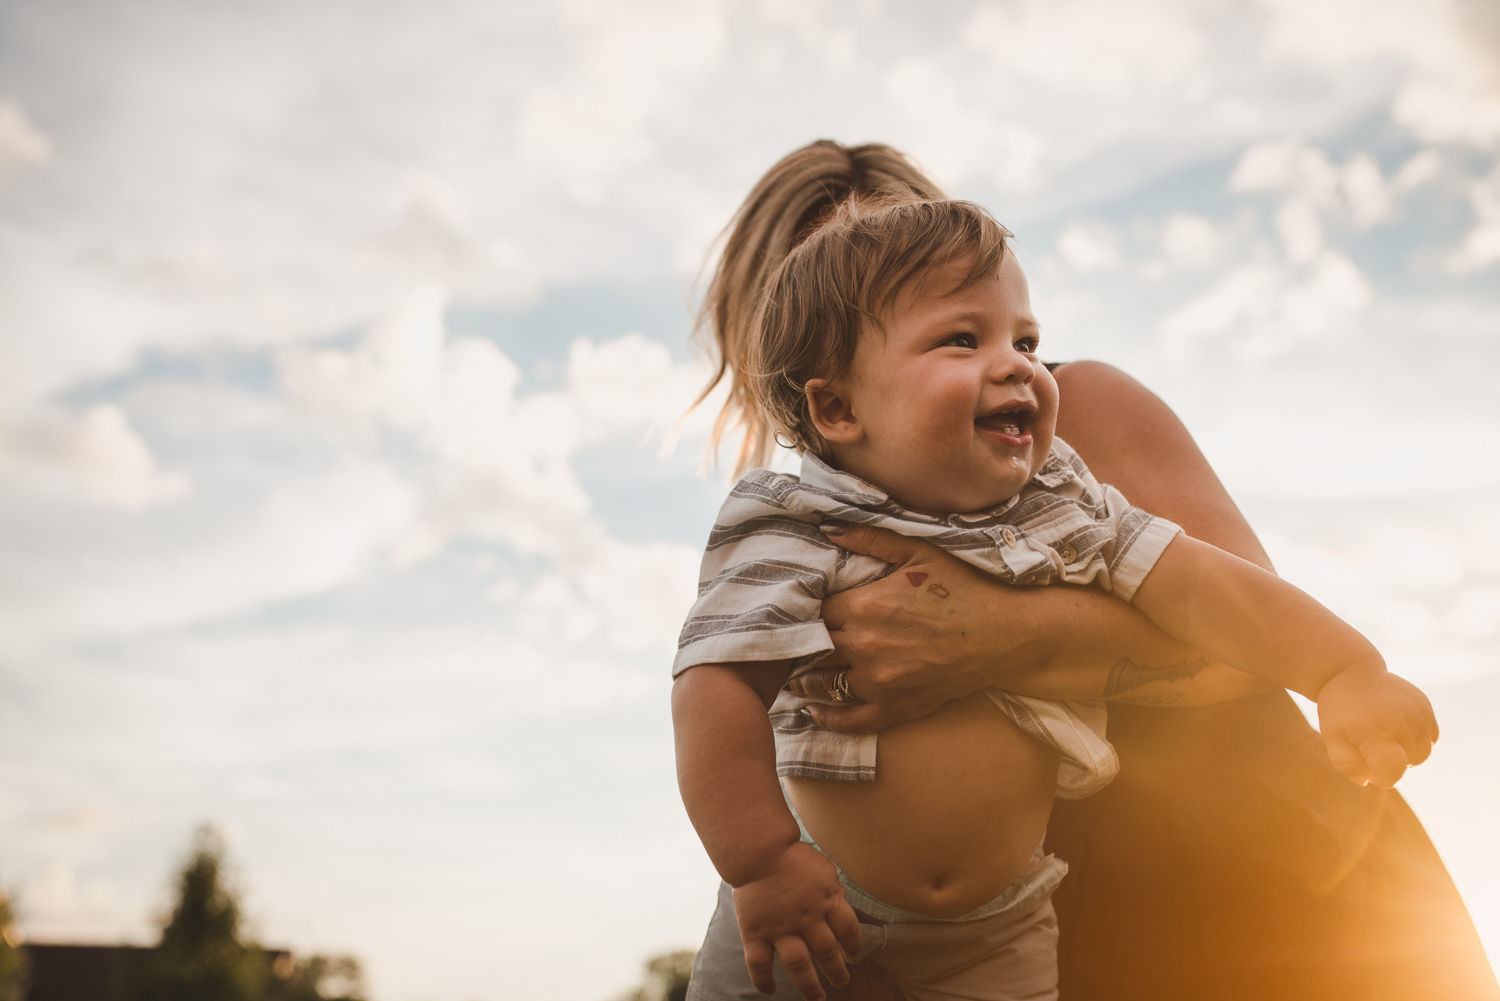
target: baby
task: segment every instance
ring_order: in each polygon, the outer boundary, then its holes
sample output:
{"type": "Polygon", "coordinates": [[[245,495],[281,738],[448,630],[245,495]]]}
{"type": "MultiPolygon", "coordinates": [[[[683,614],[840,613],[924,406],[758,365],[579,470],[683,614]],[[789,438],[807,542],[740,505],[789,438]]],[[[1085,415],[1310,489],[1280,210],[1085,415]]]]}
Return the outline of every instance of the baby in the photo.
{"type": "MultiPolygon", "coordinates": [[[[818,727],[786,684],[833,649],[818,613],[823,597],[889,573],[886,563],[840,549],[822,534],[838,522],[870,524],[925,538],[1008,583],[1088,583],[1130,601],[1164,631],[1213,659],[1314,697],[1334,762],[1354,779],[1399,773],[1434,722],[1422,693],[1392,674],[1363,637],[1293,586],[1134,507],[1094,477],[1054,432],[1058,400],[1056,382],[1037,358],[1039,333],[1023,274],[998,223],[970,202],[844,202],[787,256],[760,303],[742,375],[756,409],[803,457],[801,477],[752,470],[732,490],[707,545],[697,601],[684,627],[674,668],[673,708],[680,787],[690,818],[717,869],[731,888],[750,979],[763,994],[774,991],[773,956],[809,1001],[823,997],[818,968],[837,986],[846,982],[845,960],[874,956],[910,997],[1056,998],[1056,928],[1049,897],[1067,867],[1039,851],[1053,795],[1083,796],[1106,783],[1118,766],[1103,733],[1102,705],[1027,698],[990,690],[888,730],[877,736],[846,737],[818,727]]],[[[913,572],[908,583],[941,601],[941,587],[913,572]]],[[[829,694],[835,702],[852,697],[840,680],[829,694]]]]}

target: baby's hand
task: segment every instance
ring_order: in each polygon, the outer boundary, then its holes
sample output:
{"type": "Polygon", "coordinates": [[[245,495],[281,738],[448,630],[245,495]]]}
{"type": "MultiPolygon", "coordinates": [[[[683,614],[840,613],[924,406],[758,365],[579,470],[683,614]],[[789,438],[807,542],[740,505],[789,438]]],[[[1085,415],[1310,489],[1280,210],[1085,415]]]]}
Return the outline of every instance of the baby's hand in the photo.
{"type": "Polygon", "coordinates": [[[774,992],[773,960],[778,955],[793,982],[808,1001],[823,1001],[825,995],[817,976],[817,966],[837,988],[849,982],[844,960],[857,954],[861,943],[858,919],[846,899],[834,866],[819,850],[799,841],[778,855],[762,875],[733,889],[733,900],[750,976],[757,990],[768,995],[774,992]]]}
{"type": "Polygon", "coordinates": [[[1410,766],[1426,761],[1439,730],[1428,699],[1418,688],[1393,673],[1350,667],[1327,682],[1318,694],[1319,726],[1331,761],[1337,769],[1358,784],[1392,787],[1410,766]]]}

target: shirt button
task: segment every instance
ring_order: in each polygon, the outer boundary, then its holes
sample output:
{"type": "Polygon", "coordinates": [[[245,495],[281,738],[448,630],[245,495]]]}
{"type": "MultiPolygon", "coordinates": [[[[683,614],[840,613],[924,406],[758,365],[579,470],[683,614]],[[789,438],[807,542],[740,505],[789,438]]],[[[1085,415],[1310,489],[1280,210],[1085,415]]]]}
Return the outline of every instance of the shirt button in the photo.
{"type": "Polygon", "coordinates": [[[1064,563],[1071,564],[1077,559],[1078,555],[1076,548],[1071,545],[1065,544],[1059,549],[1059,554],[1064,563]]]}
{"type": "Polygon", "coordinates": [[[1014,547],[1017,543],[1017,537],[1015,532],[1011,528],[1007,527],[1002,530],[1002,538],[1007,546],[1014,547]]]}

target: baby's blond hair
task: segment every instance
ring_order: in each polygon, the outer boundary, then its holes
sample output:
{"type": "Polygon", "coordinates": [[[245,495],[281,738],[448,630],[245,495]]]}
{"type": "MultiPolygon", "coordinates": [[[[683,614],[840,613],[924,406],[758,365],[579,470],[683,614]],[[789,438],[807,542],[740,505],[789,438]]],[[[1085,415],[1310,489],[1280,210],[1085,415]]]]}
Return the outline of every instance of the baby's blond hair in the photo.
{"type": "Polygon", "coordinates": [[[987,211],[971,202],[950,200],[882,201],[853,197],[839,204],[792,250],[768,280],[747,335],[738,376],[759,419],[769,427],[772,441],[830,460],[829,443],[815,430],[809,414],[804,387],[812,379],[833,379],[845,373],[853,359],[859,338],[881,330],[901,294],[950,294],[999,271],[1009,234],[987,211]],[[955,264],[965,267],[956,285],[928,289],[933,272],[955,264]]]}

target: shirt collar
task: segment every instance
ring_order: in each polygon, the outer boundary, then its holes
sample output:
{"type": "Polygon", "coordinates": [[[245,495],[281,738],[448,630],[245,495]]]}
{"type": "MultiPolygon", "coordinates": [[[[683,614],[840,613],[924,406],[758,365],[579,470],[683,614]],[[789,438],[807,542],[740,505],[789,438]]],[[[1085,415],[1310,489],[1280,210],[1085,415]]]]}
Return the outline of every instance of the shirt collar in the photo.
{"type": "MultiPolygon", "coordinates": [[[[811,452],[805,452],[802,456],[799,478],[804,484],[825,491],[849,503],[866,507],[888,504],[899,507],[884,490],[854,475],[832,467],[811,452]]],[[[1077,471],[1068,458],[1073,454],[1071,448],[1058,439],[1054,439],[1053,446],[1043,466],[1030,482],[1047,489],[1054,489],[1077,477],[1077,471]]],[[[991,517],[1012,507],[1019,498],[1019,494],[987,511],[949,516],[964,521],[973,521],[991,517]]]]}
{"type": "Polygon", "coordinates": [[[875,486],[854,475],[832,467],[811,452],[806,452],[802,455],[800,478],[804,484],[829,492],[851,503],[868,506],[884,504],[890,501],[889,495],[875,486]]]}

